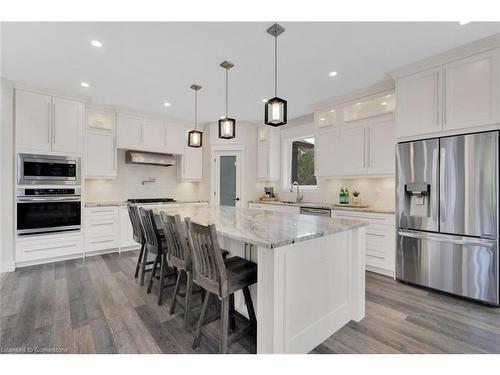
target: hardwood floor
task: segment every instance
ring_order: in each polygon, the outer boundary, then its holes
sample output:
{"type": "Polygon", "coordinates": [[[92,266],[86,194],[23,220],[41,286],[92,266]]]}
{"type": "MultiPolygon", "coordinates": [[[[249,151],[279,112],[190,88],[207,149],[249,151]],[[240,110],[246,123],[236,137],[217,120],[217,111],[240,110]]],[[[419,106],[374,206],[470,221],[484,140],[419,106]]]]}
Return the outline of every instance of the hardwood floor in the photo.
{"type": "MultiPolygon", "coordinates": [[[[33,351],[63,353],[217,353],[217,346],[208,337],[203,337],[199,351],[192,351],[193,334],[199,311],[192,312],[191,332],[183,333],[182,308],[178,308],[175,317],[168,312],[172,290],[167,290],[165,302],[161,307],[156,304],[156,284],[149,296],[133,277],[137,251],[121,254],[111,254],[23,268],[1,276],[0,283],[0,352],[16,351],[20,352],[33,351]]],[[[314,349],[311,353],[500,353],[500,309],[486,306],[403,284],[386,277],[367,272],[366,295],[366,318],[359,323],[351,322],[314,349]]],[[[229,344],[228,353],[256,353],[254,337],[244,336],[229,344]]],[[[217,337],[218,320],[209,326],[209,336],[217,337]]],[[[242,322],[237,320],[237,329],[244,327],[242,322]]],[[[200,302],[197,296],[194,303],[200,302]]]]}

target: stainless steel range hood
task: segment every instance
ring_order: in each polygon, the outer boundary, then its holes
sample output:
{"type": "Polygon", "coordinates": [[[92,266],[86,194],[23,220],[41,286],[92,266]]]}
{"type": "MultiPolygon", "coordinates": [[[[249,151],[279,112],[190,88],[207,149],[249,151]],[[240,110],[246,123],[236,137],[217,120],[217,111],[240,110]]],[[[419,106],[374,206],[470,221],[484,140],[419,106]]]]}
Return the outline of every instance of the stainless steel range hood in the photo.
{"type": "Polygon", "coordinates": [[[170,154],[155,153],[149,152],[144,152],[128,150],[126,153],[126,164],[141,164],[162,166],[166,167],[175,165],[175,157],[170,154]]]}

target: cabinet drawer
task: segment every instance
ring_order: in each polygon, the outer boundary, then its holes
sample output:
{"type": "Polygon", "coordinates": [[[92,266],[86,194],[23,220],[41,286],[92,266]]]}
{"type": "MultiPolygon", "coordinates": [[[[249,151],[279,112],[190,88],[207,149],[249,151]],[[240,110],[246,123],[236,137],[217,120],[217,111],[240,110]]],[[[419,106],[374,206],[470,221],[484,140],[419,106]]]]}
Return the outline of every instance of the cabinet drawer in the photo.
{"type": "Polygon", "coordinates": [[[366,239],[367,247],[370,245],[376,247],[384,247],[393,248],[395,244],[395,231],[392,227],[381,225],[372,224],[367,227],[366,232],[366,239]]]}
{"type": "Polygon", "coordinates": [[[365,221],[371,224],[378,224],[382,225],[395,226],[395,214],[383,214],[363,212],[346,211],[342,210],[338,210],[332,209],[332,217],[335,217],[351,219],[365,221]]]}
{"type": "Polygon", "coordinates": [[[24,238],[16,241],[16,263],[23,262],[55,258],[84,253],[83,252],[82,243],[82,234],[72,234],[70,235],[54,235],[38,236],[31,238],[24,238]]]}
{"type": "Polygon", "coordinates": [[[85,251],[88,252],[115,248],[119,247],[118,238],[117,233],[109,235],[86,236],[86,242],[85,251]]]}

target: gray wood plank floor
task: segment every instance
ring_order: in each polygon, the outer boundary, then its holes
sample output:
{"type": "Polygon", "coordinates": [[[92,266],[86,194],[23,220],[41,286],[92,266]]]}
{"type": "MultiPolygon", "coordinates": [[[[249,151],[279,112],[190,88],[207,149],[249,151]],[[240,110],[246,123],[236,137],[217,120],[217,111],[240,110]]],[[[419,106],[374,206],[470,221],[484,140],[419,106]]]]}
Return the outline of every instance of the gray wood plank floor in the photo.
{"type": "MultiPolygon", "coordinates": [[[[112,254],[22,268],[0,277],[0,350],[5,353],[15,348],[20,352],[27,350],[70,353],[216,353],[218,348],[210,337],[217,337],[218,321],[209,324],[209,337],[203,337],[200,350],[192,351],[193,333],[199,312],[192,312],[191,332],[183,333],[182,308],[178,308],[174,317],[168,311],[172,289],[168,290],[163,306],[156,305],[156,284],[149,296],[133,277],[136,258],[138,253],[134,251],[121,254],[112,254]]],[[[351,322],[314,349],[312,353],[324,354],[337,353],[500,353],[500,309],[490,307],[403,284],[386,277],[367,272],[366,295],[366,318],[359,323],[351,322]]],[[[255,353],[255,339],[250,336],[244,336],[230,343],[228,351],[232,353],[255,353]]],[[[244,327],[243,322],[237,320],[237,329],[244,327]]]]}

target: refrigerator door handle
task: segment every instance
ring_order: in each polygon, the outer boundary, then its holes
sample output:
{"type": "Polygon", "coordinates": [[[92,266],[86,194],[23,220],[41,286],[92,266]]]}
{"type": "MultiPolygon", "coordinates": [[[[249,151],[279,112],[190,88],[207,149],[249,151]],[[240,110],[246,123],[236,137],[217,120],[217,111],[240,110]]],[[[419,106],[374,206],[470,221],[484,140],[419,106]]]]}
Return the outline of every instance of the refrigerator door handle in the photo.
{"type": "Polygon", "coordinates": [[[427,232],[420,232],[404,230],[399,230],[398,233],[400,236],[441,242],[451,243],[461,245],[475,246],[488,247],[493,247],[497,244],[495,240],[482,239],[476,238],[469,238],[457,236],[440,235],[425,233],[427,232]]]}

